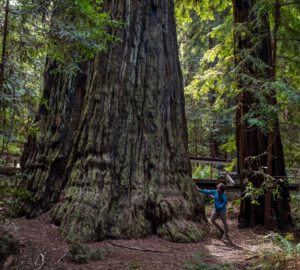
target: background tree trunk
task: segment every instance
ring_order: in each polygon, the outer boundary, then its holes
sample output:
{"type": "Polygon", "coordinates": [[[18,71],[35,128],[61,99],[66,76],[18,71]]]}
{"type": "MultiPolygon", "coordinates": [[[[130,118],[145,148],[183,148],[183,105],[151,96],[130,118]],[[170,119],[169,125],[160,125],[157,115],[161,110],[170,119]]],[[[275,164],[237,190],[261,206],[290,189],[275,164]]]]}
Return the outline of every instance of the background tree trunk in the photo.
{"type": "Polygon", "coordinates": [[[49,78],[49,84],[46,79],[45,95],[49,94],[49,113],[42,136],[33,143],[24,169],[28,189],[33,190],[37,199],[26,212],[31,216],[52,208],[51,215],[56,223],[60,225],[62,234],[69,239],[80,238],[84,240],[101,239],[109,237],[114,238],[139,237],[154,233],[169,240],[184,242],[198,241],[205,234],[207,223],[205,218],[203,201],[191,179],[191,169],[187,151],[187,129],[184,108],[184,100],[181,71],[178,56],[173,1],[129,0],[125,1],[106,1],[106,7],[115,19],[126,21],[126,27],[113,33],[123,41],[110,46],[109,51],[96,57],[87,72],[88,76],[84,84],[80,84],[78,78],[65,79],[49,78]],[[61,85],[71,85],[73,100],[80,96],[80,105],[66,100],[64,94],[70,88],[61,85]],[[64,116],[58,124],[55,120],[56,113],[64,116]],[[69,119],[71,123],[62,124],[62,119],[69,119]],[[48,85],[52,86],[52,91],[47,91],[48,85]],[[70,114],[63,112],[65,107],[70,114]]]}
{"type": "Polygon", "coordinates": [[[60,193],[63,183],[62,183],[66,165],[71,149],[75,133],[79,124],[82,106],[82,101],[85,89],[87,64],[79,66],[80,70],[76,75],[68,75],[57,72],[57,64],[47,59],[45,77],[45,84],[43,94],[43,98],[38,111],[35,121],[38,127],[37,132],[30,135],[22,153],[20,164],[21,164],[22,178],[21,185],[34,193],[34,202],[31,202],[24,210],[28,217],[34,217],[49,209],[57,199],[60,193]]]}
{"type": "Polygon", "coordinates": [[[10,11],[9,9],[10,1],[6,0],[5,3],[4,17],[3,26],[2,45],[1,52],[0,73],[0,106],[2,117],[1,121],[2,125],[1,131],[2,135],[2,139],[0,155],[3,156],[6,149],[7,160],[9,155],[7,151],[6,146],[8,138],[7,137],[8,133],[7,131],[6,106],[7,108],[5,97],[6,93],[4,85],[5,79],[5,73],[7,58],[7,40],[9,32],[8,26],[9,24],[9,15],[10,11]]]}
{"type": "MultiPolygon", "coordinates": [[[[244,194],[247,183],[246,179],[250,182],[257,188],[261,186],[265,179],[264,175],[255,173],[271,164],[272,171],[267,172],[274,177],[279,177],[283,179],[280,183],[280,198],[272,199],[270,213],[273,226],[284,229],[291,225],[291,219],[289,203],[289,195],[288,184],[286,178],[283,150],[279,129],[278,117],[274,116],[274,121],[273,128],[267,132],[263,132],[258,126],[251,125],[245,117],[249,112],[259,105],[259,100],[255,98],[254,91],[249,89],[256,89],[256,91],[261,91],[261,95],[267,95],[262,90],[262,85],[251,85],[244,81],[238,80],[238,86],[241,91],[238,97],[238,106],[236,114],[236,137],[238,161],[238,171],[242,184],[242,197],[244,194]],[[267,161],[269,153],[269,162],[267,161]],[[268,135],[272,132],[272,136],[268,135]]],[[[255,0],[251,1],[233,0],[234,16],[234,22],[245,25],[250,34],[246,35],[241,35],[239,31],[235,31],[235,48],[236,52],[235,56],[236,64],[240,64],[239,54],[242,50],[253,49],[251,55],[255,58],[262,61],[270,67],[261,72],[257,72],[250,60],[244,64],[249,76],[269,80],[273,80],[272,73],[272,47],[270,29],[268,16],[265,12],[259,20],[259,24],[254,27],[255,14],[252,10],[255,0]],[[256,35],[261,39],[260,44],[255,47],[249,35],[256,35]]],[[[239,219],[239,227],[260,225],[265,223],[265,197],[262,196],[258,199],[259,205],[252,204],[250,198],[242,198],[239,219]]],[[[269,99],[271,105],[277,105],[272,100],[276,99],[273,92],[269,99]]],[[[258,111],[256,117],[260,117],[258,111]]]]}

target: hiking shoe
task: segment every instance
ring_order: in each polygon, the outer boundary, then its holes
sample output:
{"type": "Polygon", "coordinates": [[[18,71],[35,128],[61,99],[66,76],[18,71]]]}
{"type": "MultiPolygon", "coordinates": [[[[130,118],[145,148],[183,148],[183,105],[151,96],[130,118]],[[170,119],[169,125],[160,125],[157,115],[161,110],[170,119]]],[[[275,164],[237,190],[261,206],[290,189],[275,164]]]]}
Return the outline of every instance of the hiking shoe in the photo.
{"type": "Polygon", "coordinates": [[[225,231],[224,230],[220,230],[220,238],[224,238],[223,237],[225,233],[225,231]]]}

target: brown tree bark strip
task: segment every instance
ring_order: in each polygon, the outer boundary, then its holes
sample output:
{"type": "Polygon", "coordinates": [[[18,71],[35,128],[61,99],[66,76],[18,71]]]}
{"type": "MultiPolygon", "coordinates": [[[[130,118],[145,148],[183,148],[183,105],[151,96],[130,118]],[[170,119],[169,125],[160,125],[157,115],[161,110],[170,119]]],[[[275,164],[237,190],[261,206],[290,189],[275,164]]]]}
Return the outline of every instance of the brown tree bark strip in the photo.
{"type": "MultiPolygon", "coordinates": [[[[272,211],[271,207],[272,201],[272,189],[268,189],[267,191],[266,189],[265,202],[264,221],[265,228],[267,229],[271,229],[272,227],[272,211]]],[[[272,154],[272,150],[275,137],[275,136],[272,125],[270,123],[270,128],[268,140],[267,157],[267,174],[271,176],[272,174],[272,161],[273,159],[272,154]]]]}
{"type": "Polygon", "coordinates": [[[2,146],[0,154],[3,155],[3,154],[5,150],[5,143],[6,137],[5,139],[6,127],[7,124],[6,119],[6,109],[5,102],[4,97],[5,99],[4,84],[4,78],[6,62],[7,54],[7,40],[8,34],[9,14],[9,9],[10,1],[6,0],[5,9],[4,21],[3,28],[2,47],[0,69],[0,107],[2,111],[3,120],[2,121],[3,127],[2,125],[3,133],[3,139],[2,146]]]}
{"type": "MultiPolygon", "coordinates": [[[[280,18],[280,5],[279,0],[276,0],[274,16],[275,20],[274,25],[274,36],[272,45],[272,79],[275,80],[276,78],[276,62],[277,42],[277,38],[279,26],[280,18]]],[[[274,130],[275,128],[273,121],[274,120],[270,120],[269,127],[268,147],[267,152],[267,174],[272,175],[273,168],[272,167],[273,154],[272,149],[275,142],[275,134],[280,130],[274,130]]],[[[270,229],[275,225],[272,225],[272,211],[271,207],[272,199],[272,190],[268,189],[266,192],[265,201],[265,205],[264,222],[266,229],[270,229]]],[[[272,91],[270,98],[270,104],[275,106],[277,102],[276,103],[275,93],[272,91]]]]}
{"type": "Polygon", "coordinates": [[[3,28],[2,46],[0,70],[0,92],[2,95],[4,80],[4,73],[7,55],[6,56],[7,46],[8,27],[9,3],[10,5],[9,0],[6,0],[5,8],[5,12],[3,28]]]}

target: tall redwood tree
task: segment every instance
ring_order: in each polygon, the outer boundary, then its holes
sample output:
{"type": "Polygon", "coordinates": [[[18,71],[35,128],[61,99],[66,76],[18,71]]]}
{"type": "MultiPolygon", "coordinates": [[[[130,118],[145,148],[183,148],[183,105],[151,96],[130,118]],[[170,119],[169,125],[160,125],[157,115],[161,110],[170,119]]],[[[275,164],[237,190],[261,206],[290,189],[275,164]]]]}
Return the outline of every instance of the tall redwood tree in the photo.
{"type": "Polygon", "coordinates": [[[23,154],[23,182],[34,194],[35,199],[26,209],[26,214],[32,217],[49,210],[55,223],[59,224],[63,235],[68,238],[79,237],[84,240],[114,238],[140,237],[150,234],[156,234],[167,239],[184,242],[197,241],[204,235],[207,226],[203,203],[190,176],[190,166],[187,150],[187,129],[184,108],[184,100],[181,71],[178,57],[173,0],[144,0],[110,1],[106,0],[105,8],[114,19],[126,22],[126,26],[113,32],[122,41],[112,45],[107,52],[99,55],[92,61],[81,66],[78,74],[70,76],[50,71],[55,67],[55,63],[49,61],[46,73],[44,96],[48,103],[48,108],[41,104],[38,117],[42,131],[36,136],[29,139],[23,154]]]}
{"type": "Polygon", "coordinates": [[[238,158],[238,172],[241,179],[242,191],[242,198],[239,217],[239,227],[262,225],[267,221],[267,227],[276,227],[282,229],[288,228],[291,224],[291,217],[290,213],[288,184],[286,179],[285,164],[282,144],[279,129],[278,117],[276,114],[269,122],[266,127],[267,132],[249,120],[249,116],[259,119],[264,117],[259,110],[261,109],[260,98],[264,96],[270,106],[276,106],[276,101],[275,94],[272,90],[268,95],[263,89],[262,82],[271,81],[274,79],[274,59],[272,41],[268,16],[267,12],[259,13],[255,12],[253,8],[256,3],[255,0],[246,1],[242,0],[233,0],[234,21],[237,26],[234,36],[235,42],[235,58],[236,66],[242,70],[244,74],[244,79],[239,78],[237,81],[238,87],[240,92],[238,96],[238,106],[236,114],[236,138],[238,158]],[[254,188],[260,188],[264,182],[267,174],[273,177],[279,186],[279,197],[271,198],[271,188],[258,198],[258,204],[253,204],[251,197],[244,197],[247,184],[252,183],[254,188]],[[261,67],[264,66],[264,68],[259,69],[257,62],[261,67]],[[254,78],[249,81],[250,77],[254,78]],[[243,26],[245,29],[241,30],[243,26]]]}

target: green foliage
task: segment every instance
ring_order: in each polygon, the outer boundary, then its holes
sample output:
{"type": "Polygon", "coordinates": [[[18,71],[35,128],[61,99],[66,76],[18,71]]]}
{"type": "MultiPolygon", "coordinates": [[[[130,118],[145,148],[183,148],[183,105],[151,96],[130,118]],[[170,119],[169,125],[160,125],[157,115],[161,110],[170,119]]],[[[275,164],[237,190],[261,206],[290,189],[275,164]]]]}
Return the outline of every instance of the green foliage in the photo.
{"type": "Polygon", "coordinates": [[[291,212],[293,217],[293,221],[297,229],[298,228],[299,230],[300,226],[300,195],[298,191],[294,192],[291,192],[290,197],[291,197],[291,201],[290,206],[291,204],[291,212]]]}
{"type": "Polygon", "coordinates": [[[276,233],[271,233],[266,236],[265,235],[265,239],[269,239],[276,243],[282,250],[282,252],[286,254],[287,255],[296,252],[296,253],[300,253],[300,250],[298,245],[292,242],[293,240],[294,242],[294,237],[293,235],[289,233],[284,236],[280,234],[276,233]]]}
{"type": "Polygon", "coordinates": [[[239,207],[241,203],[241,198],[239,198],[241,197],[237,198],[235,200],[231,200],[233,201],[231,202],[233,207],[239,207]]]}
{"type": "Polygon", "coordinates": [[[194,171],[193,169],[192,177],[195,179],[210,179],[211,177],[214,179],[218,179],[220,176],[219,172],[216,168],[212,167],[211,169],[211,165],[199,165],[194,171]]]}
{"type": "Polygon", "coordinates": [[[201,16],[201,20],[206,21],[210,20],[212,21],[216,19],[216,12],[220,13],[221,12],[225,10],[232,4],[230,0],[213,0],[215,1],[204,0],[200,1],[196,0],[177,0],[175,1],[176,7],[176,17],[178,18],[178,22],[181,23],[187,22],[187,23],[192,21],[191,15],[191,11],[193,11],[199,16],[201,16]]]}
{"type": "Polygon", "coordinates": [[[243,195],[244,199],[245,198],[247,197],[251,199],[251,203],[254,204],[259,205],[259,199],[261,199],[267,191],[271,191],[272,193],[272,198],[275,202],[279,197],[280,199],[280,193],[282,185],[286,185],[289,183],[284,179],[277,178],[279,179],[277,179],[265,173],[265,170],[262,168],[257,171],[253,172],[255,175],[260,176],[264,178],[264,180],[260,187],[255,187],[252,182],[250,182],[247,178],[244,180],[246,185],[245,191],[243,195]]]}
{"type": "Polygon", "coordinates": [[[267,270],[275,269],[282,270],[289,269],[289,267],[296,267],[300,260],[300,245],[293,242],[294,238],[292,234],[287,234],[283,236],[277,233],[270,233],[264,237],[265,242],[270,240],[280,248],[280,250],[263,252],[260,257],[261,265],[262,265],[262,269],[267,270]]]}
{"type": "MultiPolygon", "coordinates": [[[[233,116],[234,116],[231,96],[228,95],[227,86],[223,83],[219,83],[222,76],[223,70],[212,68],[218,65],[217,57],[219,57],[215,51],[211,50],[215,43],[216,30],[214,31],[226,17],[230,5],[230,1],[212,1],[177,1],[176,4],[179,45],[180,45],[180,58],[184,75],[186,102],[186,112],[188,121],[189,143],[190,154],[202,156],[221,156],[219,146],[226,143],[227,139],[233,132],[233,116]]],[[[219,46],[219,51],[223,52],[224,48],[219,46]]]]}
{"type": "MultiPolygon", "coordinates": [[[[186,112],[188,125],[190,154],[197,155],[222,157],[224,152],[228,152],[231,158],[235,158],[234,121],[237,95],[242,91],[247,91],[255,97],[255,101],[244,118],[251,126],[257,127],[264,132],[268,132],[270,120],[279,115],[285,154],[289,171],[293,170],[294,165],[300,165],[300,98],[299,87],[300,81],[299,36],[300,32],[299,18],[300,10],[299,5],[288,5],[280,8],[280,25],[277,34],[274,28],[275,21],[274,14],[275,0],[256,1],[252,11],[256,18],[252,23],[233,24],[232,0],[202,0],[175,0],[180,59],[183,72],[186,100],[186,112]],[[261,44],[265,34],[261,31],[263,22],[262,17],[267,14],[269,18],[272,37],[277,39],[276,79],[265,76],[270,67],[251,52],[261,44]],[[253,48],[245,48],[239,51],[235,50],[234,35],[238,34],[248,39],[253,48]],[[278,102],[276,106],[269,104],[268,96],[275,94],[278,102]]],[[[110,44],[118,41],[114,34],[123,26],[124,22],[115,21],[104,9],[102,0],[61,1],[39,0],[17,0],[10,3],[9,26],[4,92],[0,97],[5,107],[0,111],[0,151],[19,154],[28,135],[38,133],[37,127],[32,125],[36,112],[37,105],[45,102],[40,98],[43,87],[43,73],[46,57],[57,61],[61,70],[71,73],[78,69],[78,63],[92,59],[98,53],[106,50],[110,44]]],[[[0,13],[3,19],[3,8],[0,13]]]]}
{"type": "MultiPolygon", "coordinates": [[[[8,30],[4,71],[4,78],[3,93],[0,93],[0,101],[1,105],[0,116],[0,153],[19,154],[28,136],[37,133],[38,129],[34,125],[38,104],[48,105],[41,99],[43,86],[43,76],[46,58],[57,61],[59,71],[70,73],[78,71],[78,64],[93,59],[95,55],[106,50],[111,43],[119,41],[113,33],[125,23],[116,21],[103,10],[103,0],[82,0],[78,1],[68,0],[57,0],[53,1],[47,0],[17,0],[10,2],[8,20],[8,30]]],[[[2,45],[3,37],[1,31],[0,40],[0,54],[2,54],[2,45]]],[[[4,18],[4,8],[0,8],[0,17],[4,18]]]]}
{"type": "Polygon", "coordinates": [[[279,115],[285,154],[289,170],[300,163],[300,133],[300,107],[299,78],[300,62],[298,53],[300,44],[299,39],[299,19],[300,10],[299,5],[287,5],[280,8],[280,23],[278,32],[274,33],[275,17],[274,19],[275,0],[261,1],[256,1],[251,12],[256,19],[252,22],[241,24],[233,24],[232,1],[188,1],[180,0],[175,3],[179,37],[180,54],[185,84],[186,103],[189,137],[189,149],[191,154],[196,155],[209,156],[213,155],[213,145],[226,145],[219,150],[223,152],[231,151],[234,158],[235,148],[226,146],[234,146],[234,114],[236,96],[242,91],[246,91],[252,94],[255,100],[243,120],[248,122],[250,126],[257,127],[263,132],[268,132],[270,127],[269,123],[279,115]],[[276,79],[266,76],[271,67],[253,54],[253,50],[261,45],[265,37],[265,32],[262,31],[264,22],[263,18],[266,14],[269,18],[272,38],[277,37],[276,79]],[[240,35],[247,39],[254,46],[240,50],[235,50],[234,35],[240,35]],[[278,102],[276,106],[270,104],[268,97],[275,94],[278,102]],[[233,61],[238,58],[238,62],[233,61]]]}
{"type": "Polygon", "coordinates": [[[24,189],[20,188],[16,188],[14,184],[14,180],[8,177],[3,177],[3,175],[0,179],[0,206],[2,207],[3,211],[0,212],[0,218],[2,221],[8,218],[16,216],[16,215],[22,208],[25,202],[29,200],[32,200],[32,194],[28,191],[24,189]]]}
{"type": "Polygon", "coordinates": [[[103,10],[103,1],[99,0],[95,1],[87,0],[74,1],[70,0],[62,1],[58,0],[53,2],[41,0],[37,1],[27,0],[20,0],[19,5],[16,6],[16,15],[18,13],[22,22],[21,29],[28,34],[30,38],[38,41],[36,44],[41,53],[45,53],[50,58],[58,61],[65,66],[79,63],[93,58],[98,53],[107,49],[109,44],[117,41],[116,37],[112,34],[110,30],[121,26],[121,23],[114,20],[103,10]]]}

